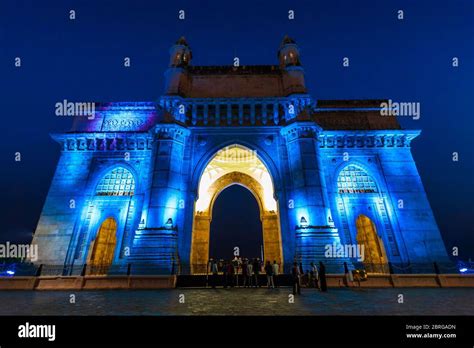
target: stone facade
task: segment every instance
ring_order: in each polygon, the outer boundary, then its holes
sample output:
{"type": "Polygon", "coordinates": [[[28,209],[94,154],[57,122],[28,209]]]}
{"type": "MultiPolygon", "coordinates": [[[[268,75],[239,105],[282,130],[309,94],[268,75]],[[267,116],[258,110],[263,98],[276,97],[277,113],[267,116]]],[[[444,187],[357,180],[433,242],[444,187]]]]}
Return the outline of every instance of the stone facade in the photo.
{"type": "Polygon", "coordinates": [[[264,234],[265,258],[271,261],[275,259],[289,266],[296,258],[307,266],[310,261],[322,261],[340,271],[344,262],[355,261],[349,257],[326,258],[326,246],[334,243],[357,244],[357,216],[364,215],[372,221],[386,253],[386,261],[401,264],[443,262],[449,260],[410,150],[410,143],[421,131],[401,129],[395,117],[380,116],[380,100],[316,100],[307,93],[298,47],[292,39],[285,37],[278,52],[279,64],[266,66],[193,66],[191,49],[183,38],[170,49],[170,65],[166,73],[165,93],[156,102],[98,103],[94,119],[78,118],[70,132],[52,135],[61,146],[61,155],[33,241],[39,245],[40,263],[65,264],[85,264],[90,256],[90,247],[103,221],[110,216],[117,221],[117,239],[113,263],[118,265],[136,262],[144,262],[168,265],[177,260],[182,264],[201,264],[207,261],[212,202],[202,213],[196,209],[203,174],[211,161],[221,149],[238,147],[242,151],[253,151],[271,179],[266,188],[272,190],[273,197],[265,196],[263,184],[238,169],[224,177],[216,176],[211,196],[215,196],[228,185],[237,183],[247,187],[259,202],[264,234]],[[264,202],[273,199],[277,208],[266,209],[264,202]],[[97,191],[99,186],[111,191],[97,191]]]}

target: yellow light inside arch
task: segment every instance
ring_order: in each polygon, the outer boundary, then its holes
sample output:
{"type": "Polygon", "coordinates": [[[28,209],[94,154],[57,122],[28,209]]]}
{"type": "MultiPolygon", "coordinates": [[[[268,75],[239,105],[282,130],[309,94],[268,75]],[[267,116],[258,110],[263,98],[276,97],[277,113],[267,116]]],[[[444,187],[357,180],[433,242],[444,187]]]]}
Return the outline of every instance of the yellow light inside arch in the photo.
{"type": "Polygon", "coordinates": [[[274,196],[274,191],[271,176],[268,170],[264,164],[258,157],[255,151],[239,145],[231,145],[219,150],[206,167],[200,179],[198,192],[199,197],[196,203],[196,211],[203,212],[208,210],[213,196],[216,192],[211,192],[211,187],[218,179],[227,174],[233,172],[238,172],[246,174],[258,181],[263,188],[263,210],[277,212],[277,205],[274,196]]]}

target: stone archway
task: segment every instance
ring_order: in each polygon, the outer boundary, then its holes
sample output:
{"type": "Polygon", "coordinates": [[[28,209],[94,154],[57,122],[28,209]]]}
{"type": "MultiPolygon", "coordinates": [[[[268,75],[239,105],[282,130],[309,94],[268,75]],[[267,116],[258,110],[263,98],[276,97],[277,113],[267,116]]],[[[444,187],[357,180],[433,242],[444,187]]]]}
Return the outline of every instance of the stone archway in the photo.
{"type": "Polygon", "coordinates": [[[199,186],[199,198],[196,202],[194,212],[191,252],[191,270],[193,274],[206,273],[209,256],[209,250],[210,228],[212,216],[212,208],[217,197],[227,187],[237,184],[247,188],[254,196],[258,203],[262,224],[264,251],[264,259],[272,262],[276,260],[281,265],[283,260],[279,216],[277,205],[273,195],[273,186],[269,172],[264,165],[251,150],[239,145],[233,145],[214,156],[206,168],[201,178],[199,186]],[[224,151],[237,152],[238,156],[230,155],[224,151]]]}
{"type": "Polygon", "coordinates": [[[89,274],[107,274],[109,268],[112,264],[117,240],[116,238],[117,224],[115,218],[109,217],[102,222],[96,237],[91,243],[88,262],[90,266],[89,274]]]}
{"type": "Polygon", "coordinates": [[[389,273],[388,268],[388,261],[383,242],[377,233],[375,225],[369,217],[361,214],[356,220],[357,236],[356,238],[359,245],[364,245],[364,266],[368,272],[375,273],[389,273]]]}

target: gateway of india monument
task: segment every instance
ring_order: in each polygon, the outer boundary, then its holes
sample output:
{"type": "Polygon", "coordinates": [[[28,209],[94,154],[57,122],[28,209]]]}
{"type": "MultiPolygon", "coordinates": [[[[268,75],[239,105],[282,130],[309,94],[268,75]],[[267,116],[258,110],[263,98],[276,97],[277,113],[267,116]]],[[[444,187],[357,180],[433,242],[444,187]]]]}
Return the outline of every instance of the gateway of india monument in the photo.
{"type": "Polygon", "coordinates": [[[242,66],[193,66],[191,46],[182,37],[171,48],[163,95],[155,101],[96,103],[94,118],[76,117],[72,131],[52,134],[61,153],[33,240],[39,251],[38,263],[69,267],[85,265],[118,266],[136,263],[172,269],[177,265],[188,265],[191,273],[204,273],[209,257],[210,229],[213,205],[220,192],[234,184],[244,186],[253,194],[258,204],[263,234],[264,260],[291,266],[295,259],[307,267],[309,263],[323,261],[330,272],[342,272],[344,261],[352,268],[359,260],[353,255],[327,257],[328,246],[364,246],[364,263],[368,268],[394,264],[430,264],[449,260],[411,152],[411,143],[421,131],[402,129],[395,116],[382,116],[381,105],[386,100],[319,100],[308,93],[299,48],[294,40],[285,36],[278,50],[276,65],[242,66]]]}

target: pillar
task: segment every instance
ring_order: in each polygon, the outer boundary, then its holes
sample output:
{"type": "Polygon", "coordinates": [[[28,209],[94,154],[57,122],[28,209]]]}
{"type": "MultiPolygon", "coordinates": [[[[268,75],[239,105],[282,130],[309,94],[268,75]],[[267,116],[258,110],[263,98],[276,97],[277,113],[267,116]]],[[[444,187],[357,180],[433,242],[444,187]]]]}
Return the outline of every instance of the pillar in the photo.
{"type": "Polygon", "coordinates": [[[349,262],[348,258],[334,258],[325,256],[326,247],[340,244],[340,239],[336,227],[327,219],[331,216],[324,179],[320,165],[320,156],[317,138],[318,132],[322,129],[313,122],[296,122],[283,128],[281,132],[285,139],[288,156],[289,175],[291,183],[289,191],[289,199],[292,204],[289,210],[289,226],[294,229],[295,247],[295,257],[298,262],[302,262],[305,272],[309,267],[310,263],[322,261],[326,264],[328,272],[343,272],[343,262],[349,262]]]}

